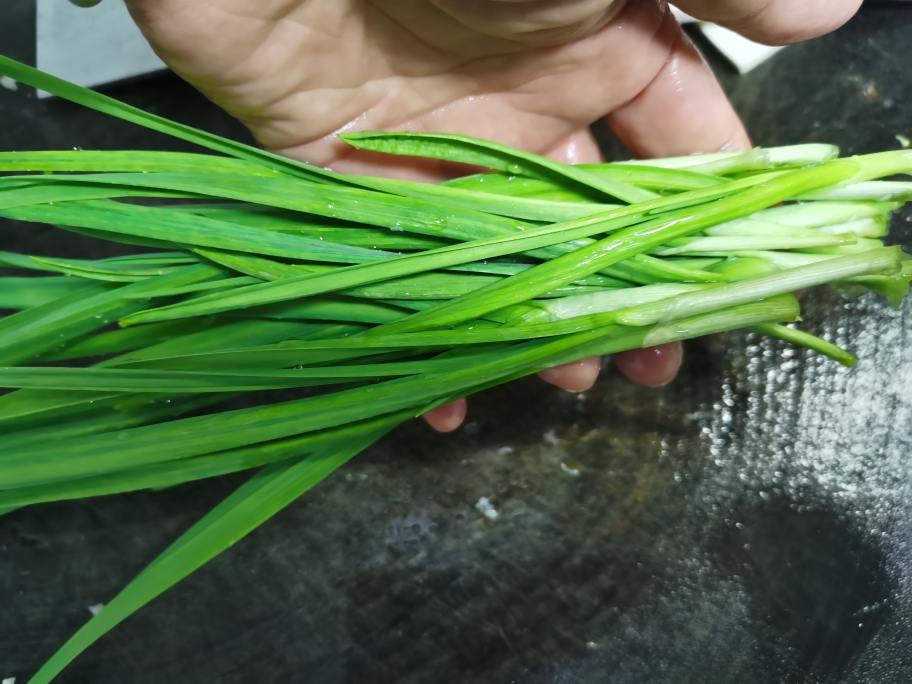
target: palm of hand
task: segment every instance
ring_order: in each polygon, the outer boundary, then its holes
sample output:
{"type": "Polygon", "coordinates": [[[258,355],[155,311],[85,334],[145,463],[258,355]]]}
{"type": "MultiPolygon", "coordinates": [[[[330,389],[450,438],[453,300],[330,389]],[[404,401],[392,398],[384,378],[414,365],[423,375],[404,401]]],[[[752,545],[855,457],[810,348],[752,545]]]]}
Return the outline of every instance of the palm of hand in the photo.
{"type": "MultiPolygon", "coordinates": [[[[604,115],[633,152],[645,155],[681,154],[747,145],[747,136],[714,80],[661,1],[567,0],[557,3],[474,0],[275,0],[253,3],[242,0],[131,0],[129,7],[149,40],[164,60],[211,99],[246,124],[264,147],[300,160],[345,171],[435,180],[453,172],[433,163],[406,159],[391,161],[349,148],[332,135],[341,130],[399,130],[455,132],[490,139],[573,163],[598,161],[601,156],[587,126],[604,115]]],[[[673,377],[680,362],[680,348],[674,345],[663,354],[648,349],[618,357],[619,366],[633,379],[646,384],[663,384],[673,377]]],[[[593,383],[600,369],[596,359],[545,372],[546,381],[580,392],[593,383]]],[[[464,403],[439,411],[428,419],[438,429],[455,429],[465,414],[464,403]]]]}
{"type": "MultiPolygon", "coordinates": [[[[148,38],[166,62],[218,104],[243,121],[266,148],[317,164],[362,171],[373,163],[368,155],[353,153],[331,135],[340,130],[416,130],[460,132],[572,161],[594,161],[599,153],[587,130],[590,123],[611,112],[621,136],[637,153],[658,154],[711,150],[745,141],[737,119],[726,105],[718,115],[705,111],[706,99],[725,101],[662,4],[654,1],[630,3],[616,15],[617,0],[566,0],[545,12],[542,3],[438,0],[280,0],[252,3],[241,0],[186,2],[179,0],[133,0],[131,8],[148,38]],[[686,120],[700,104],[702,123],[686,120]]],[[[442,170],[424,167],[419,173],[432,177],[442,170]]]]}

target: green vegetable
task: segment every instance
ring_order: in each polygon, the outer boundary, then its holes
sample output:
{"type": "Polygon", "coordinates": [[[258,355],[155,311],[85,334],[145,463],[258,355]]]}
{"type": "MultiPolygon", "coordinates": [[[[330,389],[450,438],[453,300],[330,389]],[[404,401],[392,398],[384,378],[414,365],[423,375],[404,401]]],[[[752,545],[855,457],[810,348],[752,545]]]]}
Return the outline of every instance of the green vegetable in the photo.
{"type": "Polygon", "coordinates": [[[0,152],[0,215],[153,250],[112,259],[84,260],[0,252],[0,266],[15,272],[0,278],[0,307],[14,312],[0,319],[0,387],[14,390],[0,397],[0,515],[44,502],[162,487],[259,467],[250,480],[173,544],[55,654],[30,682],[44,684],[110,629],[273,515],[401,422],[462,396],[570,361],[731,330],[750,329],[797,344],[851,367],[853,354],[788,325],[801,319],[793,291],[822,284],[853,293],[875,291],[897,307],[910,289],[912,261],[899,247],[884,247],[890,213],[912,197],[909,182],[877,179],[912,172],[912,154],[895,152],[839,159],[836,147],[816,144],[630,163],[570,166],[497,144],[457,135],[359,132],[342,136],[357,148],[487,167],[489,171],[436,185],[344,175],[303,164],[162,119],[0,57],[0,73],[105,113],[198,144],[216,154],[80,151],[0,152]],[[276,404],[270,390],[313,387],[325,390],[276,404]],[[223,401],[257,391],[259,405],[223,411],[223,401]],[[167,200],[152,207],[123,200],[150,197],[167,200]]]}

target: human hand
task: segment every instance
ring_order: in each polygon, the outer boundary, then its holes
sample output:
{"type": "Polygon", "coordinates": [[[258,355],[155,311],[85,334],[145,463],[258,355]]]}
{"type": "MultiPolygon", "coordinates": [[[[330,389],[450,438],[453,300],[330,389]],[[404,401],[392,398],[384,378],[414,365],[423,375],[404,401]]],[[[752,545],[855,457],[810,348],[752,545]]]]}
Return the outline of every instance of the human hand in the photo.
{"type": "MultiPolygon", "coordinates": [[[[741,123],[712,74],[661,0],[259,0],[127,0],[131,13],[159,56],[184,78],[248,126],[265,149],[338,171],[437,181],[457,174],[440,162],[382,156],[352,149],[334,136],[339,131],[394,130],[450,132],[485,138],[571,163],[589,163],[603,160],[588,125],[603,116],[635,156],[652,157],[746,148],[751,144],[741,123]]],[[[806,39],[833,29],[853,14],[861,0],[682,0],[677,4],[690,15],[724,24],[756,40],[775,43],[806,39]]],[[[671,381],[681,364],[681,347],[677,344],[614,355],[618,367],[633,380],[653,387],[671,381]]],[[[593,384],[602,365],[597,358],[541,372],[546,381],[570,391],[583,391],[593,384]]],[[[464,399],[426,414],[428,422],[441,432],[456,429],[466,416],[464,399]]]]}

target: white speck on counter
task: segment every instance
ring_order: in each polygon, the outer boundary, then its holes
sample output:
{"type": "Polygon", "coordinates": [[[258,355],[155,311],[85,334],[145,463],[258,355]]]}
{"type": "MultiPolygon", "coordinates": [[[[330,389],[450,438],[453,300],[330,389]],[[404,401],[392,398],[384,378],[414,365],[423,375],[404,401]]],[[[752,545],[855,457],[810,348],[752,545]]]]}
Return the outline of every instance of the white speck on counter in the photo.
{"type": "Polygon", "coordinates": [[[93,616],[98,615],[104,607],[104,603],[100,603],[88,606],[88,610],[90,611],[93,616]]]}
{"type": "Polygon", "coordinates": [[[10,677],[12,678],[6,678],[2,680],[2,684],[15,684],[16,678],[14,677],[10,677]]]}
{"type": "Polygon", "coordinates": [[[498,455],[508,455],[514,452],[514,448],[509,446],[505,446],[498,449],[497,452],[498,455]]]}
{"type": "Polygon", "coordinates": [[[491,502],[487,497],[481,497],[475,505],[475,508],[486,518],[493,521],[498,519],[499,514],[491,502]]]}
{"type": "Polygon", "coordinates": [[[543,434],[543,440],[548,444],[552,446],[557,446],[562,442],[555,434],[554,430],[550,430],[543,434]]]}
{"type": "MultiPolygon", "coordinates": [[[[0,76],[0,86],[8,90],[14,91],[18,91],[18,83],[13,79],[7,76],[0,76]]],[[[3,680],[3,684],[6,684],[7,680],[3,680]]]]}
{"type": "Polygon", "coordinates": [[[578,477],[582,472],[578,469],[572,468],[568,466],[562,461],[560,465],[562,471],[574,477],[578,477]]]}

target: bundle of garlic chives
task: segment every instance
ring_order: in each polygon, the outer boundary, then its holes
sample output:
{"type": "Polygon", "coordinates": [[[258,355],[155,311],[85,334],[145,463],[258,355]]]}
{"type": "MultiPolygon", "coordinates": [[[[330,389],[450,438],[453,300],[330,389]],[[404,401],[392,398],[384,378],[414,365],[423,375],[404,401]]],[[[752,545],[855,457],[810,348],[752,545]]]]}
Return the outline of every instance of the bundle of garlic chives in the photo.
{"type": "Polygon", "coordinates": [[[398,424],[443,403],[572,360],[747,327],[805,346],[851,366],[852,354],[785,324],[800,320],[795,290],[826,284],[854,292],[876,290],[898,307],[912,281],[912,258],[882,242],[891,213],[912,197],[912,183],[877,179],[912,171],[912,151],[840,159],[834,146],[815,144],[643,162],[569,166],[482,140],[439,134],[361,133],[343,136],[353,146],[378,152],[422,156],[485,167],[492,171],[436,185],[343,175],[301,164],[147,114],[0,57],[0,73],[114,116],[194,142],[226,156],[156,152],[0,152],[0,217],[39,223],[146,250],[118,258],[87,260],[0,252],[0,266],[55,275],[0,278],[0,307],[19,311],[0,320],[0,387],[16,390],[0,397],[0,513],[43,502],[162,487],[260,467],[249,481],[178,540],[63,646],[30,681],[47,682],[109,629],[249,532],[398,424]],[[243,393],[312,387],[300,399],[218,412],[218,404],[243,393]],[[120,200],[157,198],[155,207],[120,200]]]}

